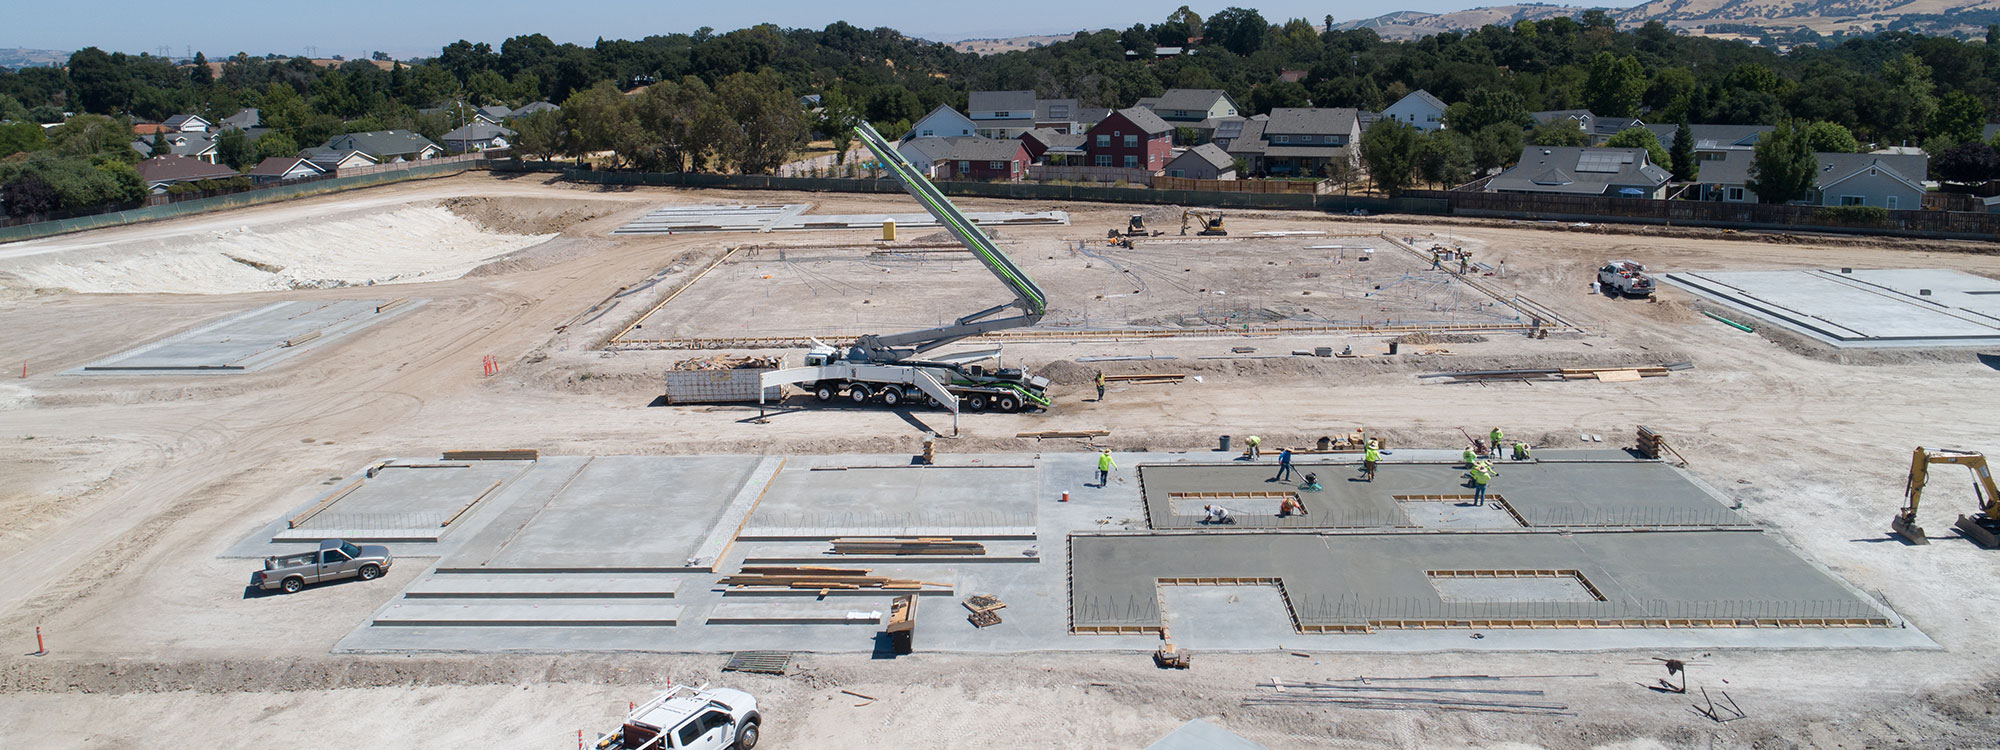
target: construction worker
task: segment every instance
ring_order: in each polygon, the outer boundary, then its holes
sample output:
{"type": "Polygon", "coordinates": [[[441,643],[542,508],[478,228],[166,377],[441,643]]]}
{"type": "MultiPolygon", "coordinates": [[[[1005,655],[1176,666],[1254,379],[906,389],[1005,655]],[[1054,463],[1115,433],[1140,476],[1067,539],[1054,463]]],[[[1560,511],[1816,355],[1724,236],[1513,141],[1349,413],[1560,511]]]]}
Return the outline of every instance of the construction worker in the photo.
{"type": "Polygon", "coordinates": [[[1095,383],[1097,394],[1097,399],[1100,403],[1104,400],[1106,392],[1106,379],[1105,374],[1101,369],[1096,373],[1095,383]]]}
{"type": "Polygon", "coordinates": [[[1459,268],[1458,274],[1463,275],[1469,271],[1469,254],[1460,249],[1458,254],[1459,268]]]}
{"type": "Polygon", "coordinates": [[[1108,478],[1110,473],[1116,466],[1109,449],[1103,449],[1098,457],[1097,463],[1098,487],[1108,486],[1108,478]]]}
{"type": "Polygon", "coordinates": [[[1530,460],[1530,448],[1526,443],[1517,441],[1513,447],[1513,460],[1520,461],[1525,461],[1530,460]]]}
{"type": "Polygon", "coordinates": [[[1209,524],[1234,524],[1235,520],[1227,509],[1216,505],[1204,505],[1205,517],[1202,523],[1209,524]]]}
{"type": "Polygon", "coordinates": [[[1462,454],[1462,461],[1469,470],[1477,459],[1478,455],[1472,445],[1467,445],[1462,454]]]}
{"type": "Polygon", "coordinates": [[[1474,495],[1473,506],[1484,506],[1488,484],[1494,475],[1489,464],[1484,461],[1475,461],[1469,472],[1473,483],[1474,495]]]}
{"type": "Polygon", "coordinates": [[[1293,474],[1292,452],[1287,448],[1282,450],[1279,459],[1279,469],[1274,481],[1282,481],[1288,479],[1293,474]]]}
{"type": "Polygon", "coordinates": [[[1377,440],[1370,438],[1364,452],[1364,476],[1366,481],[1372,482],[1375,477],[1378,464],[1380,460],[1379,444],[1377,440]]]}
{"type": "Polygon", "coordinates": [[[1433,260],[1432,270],[1442,270],[1442,251],[1437,248],[1433,248],[1431,252],[1433,260]]]}
{"type": "Polygon", "coordinates": [[[1253,461],[1257,460],[1260,456],[1260,448],[1261,438],[1255,435],[1251,435],[1246,439],[1247,453],[1248,458],[1253,461]]]}
{"type": "Polygon", "coordinates": [[[1490,452],[1490,456],[1494,459],[1500,458],[1504,437],[1502,430],[1496,426],[1490,431],[1488,444],[1490,452]]]}

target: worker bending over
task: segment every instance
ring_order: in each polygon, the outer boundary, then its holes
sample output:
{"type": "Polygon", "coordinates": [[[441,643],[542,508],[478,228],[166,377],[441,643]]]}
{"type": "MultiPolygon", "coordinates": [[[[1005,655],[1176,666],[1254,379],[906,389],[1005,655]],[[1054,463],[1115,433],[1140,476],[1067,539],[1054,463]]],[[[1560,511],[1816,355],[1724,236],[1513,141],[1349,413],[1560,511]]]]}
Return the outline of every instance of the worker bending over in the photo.
{"type": "Polygon", "coordinates": [[[1258,460],[1260,456],[1260,450],[1261,438],[1255,435],[1251,435],[1246,439],[1247,453],[1248,458],[1253,461],[1258,460]]]}
{"type": "Polygon", "coordinates": [[[1479,456],[1473,445],[1467,445],[1463,451],[1461,461],[1465,464],[1465,468],[1470,469],[1479,456]]]}
{"type": "Polygon", "coordinates": [[[1216,525],[1233,525],[1236,521],[1227,509],[1216,505],[1204,505],[1205,517],[1202,523],[1216,525]]]}

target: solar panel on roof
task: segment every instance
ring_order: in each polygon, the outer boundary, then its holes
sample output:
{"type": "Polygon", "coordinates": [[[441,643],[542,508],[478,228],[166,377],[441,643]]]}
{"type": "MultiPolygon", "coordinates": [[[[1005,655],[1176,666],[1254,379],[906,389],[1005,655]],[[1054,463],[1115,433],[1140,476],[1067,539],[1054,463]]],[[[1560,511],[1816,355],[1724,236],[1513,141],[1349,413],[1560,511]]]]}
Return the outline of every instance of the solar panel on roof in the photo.
{"type": "Polygon", "coordinates": [[[1606,151],[1585,151],[1579,157],[1576,169],[1580,172],[1613,173],[1621,171],[1622,165],[1632,163],[1634,159],[1632,154],[1626,152],[1606,151]]]}

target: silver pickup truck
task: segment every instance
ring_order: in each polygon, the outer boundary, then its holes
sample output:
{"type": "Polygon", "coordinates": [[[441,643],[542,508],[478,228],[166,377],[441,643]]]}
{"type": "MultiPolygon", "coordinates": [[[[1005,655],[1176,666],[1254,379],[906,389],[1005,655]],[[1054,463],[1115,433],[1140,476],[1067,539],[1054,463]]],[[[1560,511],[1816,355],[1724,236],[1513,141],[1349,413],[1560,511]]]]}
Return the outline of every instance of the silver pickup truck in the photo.
{"type": "Polygon", "coordinates": [[[317,551],[270,557],[265,558],[265,569],[252,573],[251,586],[266,590],[282,589],[285,593],[295,593],[308,584],[357,577],[363,580],[374,580],[388,571],[392,563],[392,556],[386,547],[375,545],[360,546],[341,540],[322,540],[317,551]]]}

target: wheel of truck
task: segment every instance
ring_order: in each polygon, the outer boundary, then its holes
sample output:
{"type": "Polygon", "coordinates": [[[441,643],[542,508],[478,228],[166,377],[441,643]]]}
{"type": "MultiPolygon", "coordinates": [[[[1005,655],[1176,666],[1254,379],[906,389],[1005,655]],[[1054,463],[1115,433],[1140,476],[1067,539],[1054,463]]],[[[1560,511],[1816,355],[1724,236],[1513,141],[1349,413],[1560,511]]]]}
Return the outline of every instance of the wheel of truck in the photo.
{"type": "Polygon", "coordinates": [[[859,385],[850,386],[849,395],[851,401],[857,404],[862,404],[867,402],[871,395],[867,387],[859,385]]]}
{"type": "Polygon", "coordinates": [[[881,395],[882,402],[888,406],[896,406],[901,402],[902,396],[899,389],[893,387],[884,390],[881,395]]]}
{"type": "Polygon", "coordinates": [[[986,408],[987,402],[986,396],[979,394],[969,395],[964,401],[967,407],[974,411],[982,411],[986,408]]]}
{"type": "Polygon", "coordinates": [[[995,403],[995,408],[1001,411],[1011,412],[1019,409],[1019,403],[1014,396],[1008,395],[1003,395],[996,398],[995,403]]]}
{"type": "Polygon", "coordinates": [[[302,589],[304,584],[302,578],[296,577],[287,577],[282,581],[281,586],[282,590],[286,593],[296,593],[302,589]]]}
{"type": "Polygon", "coordinates": [[[815,389],[814,394],[817,399],[822,402],[830,401],[837,395],[837,391],[831,386],[825,385],[820,385],[815,389]]]}
{"type": "Polygon", "coordinates": [[[380,577],[382,573],[381,569],[378,565],[372,564],[365,564],[359,569],[358,574],[360,579],[366,581],[370,581],[380,577]]]}
{"type": "Polygon", "coordinates": [[[734,746],[735,750],[753,750],[758,743],[760,726],[756,719],[750,719],[743,724],[734,746]]]}

